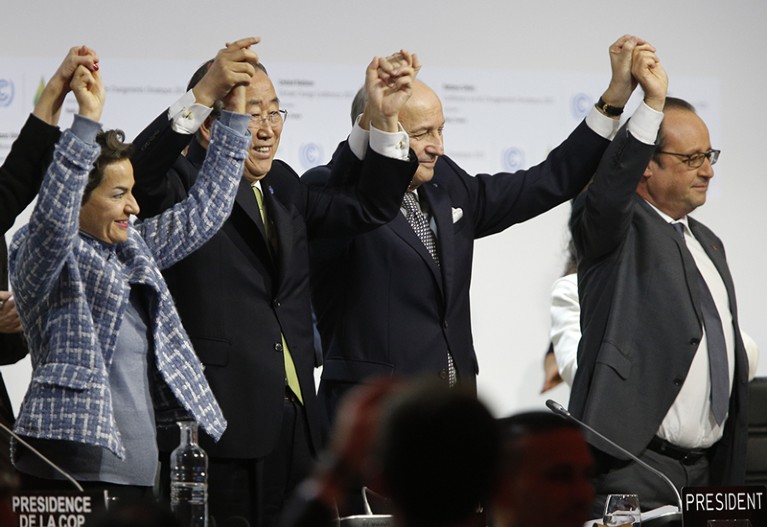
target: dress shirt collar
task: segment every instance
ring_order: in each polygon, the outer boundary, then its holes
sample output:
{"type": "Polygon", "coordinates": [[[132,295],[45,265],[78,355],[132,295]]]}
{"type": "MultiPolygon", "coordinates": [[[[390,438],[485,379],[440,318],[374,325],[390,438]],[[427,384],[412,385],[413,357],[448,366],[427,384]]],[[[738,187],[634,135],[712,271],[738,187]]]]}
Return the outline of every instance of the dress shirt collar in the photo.
{"type": "Polygon", "coordinates": [[[645,199],[645,202],[665,221],[670,224],[677,223],[682,223],[685,228],[685,232],[690,232],[688,220],[688,216],[685,216],[677,220],[673,218],[664,212],[659,209],[651,203],[645,199]]]}

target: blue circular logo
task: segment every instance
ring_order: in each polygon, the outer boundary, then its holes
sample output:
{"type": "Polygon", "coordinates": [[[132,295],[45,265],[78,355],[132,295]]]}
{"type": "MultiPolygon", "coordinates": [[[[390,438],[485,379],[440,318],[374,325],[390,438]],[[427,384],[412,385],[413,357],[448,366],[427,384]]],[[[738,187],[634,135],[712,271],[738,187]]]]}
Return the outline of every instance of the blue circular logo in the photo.
{"type": "Polygon", "coordinates": [[[502,154],[502,166],[504,171],[512,172],[522,169],[524,162],[524,155],[523,151],[515,147],[511,147],[504,150],[502,154]]]}
{"type": "Polygon", "coordinates": [[[5,107],[9,106],[12,102],[14,98],[14,85],[12,81],[8,79],[0,79],[0,107],[5,107]]]}
{"type": "Polygon", "coordinates": [[[299,153],[300,160],[305,169],[311,168],[320,164],[324,160],[322,147],[316,143],[306,143],[301,145],[299,153]]]}
{"type": "Polygon", "coordinates": [[[581,120],[587,115],[594,103],[592,99],[589,95],[582,93],[574,95],[571,101],[571,110],[573,117],[577,120],[581,120]]]}

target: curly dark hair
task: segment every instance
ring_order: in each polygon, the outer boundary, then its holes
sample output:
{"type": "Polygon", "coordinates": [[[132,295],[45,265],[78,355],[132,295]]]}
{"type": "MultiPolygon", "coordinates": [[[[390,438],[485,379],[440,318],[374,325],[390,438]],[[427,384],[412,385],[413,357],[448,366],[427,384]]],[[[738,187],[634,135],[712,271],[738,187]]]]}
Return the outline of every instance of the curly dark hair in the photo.
{"type": "Polygon", "coordinates": [[[122,130],[117,129],[98,132],[96,137],[96,141],[101,147],[101,152],[88,176],[88,181],[85,188],[82,201],[83,204],[87,202],[92,192],[103,180],[104,172],[107,166],[115,162],[130,158],[133,152],[132,143],[125,143],[125,135],[122,130]]]}

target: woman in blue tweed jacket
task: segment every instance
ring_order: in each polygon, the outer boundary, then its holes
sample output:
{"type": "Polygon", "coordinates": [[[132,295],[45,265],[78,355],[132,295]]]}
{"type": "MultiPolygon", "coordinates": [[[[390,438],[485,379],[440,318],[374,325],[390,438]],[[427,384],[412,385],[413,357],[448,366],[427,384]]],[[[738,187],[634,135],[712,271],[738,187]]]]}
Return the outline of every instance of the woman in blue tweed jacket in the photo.
{"type": "MultiPolygon", "coordinates": [[[[155,481],[157,454],[155,424],[180,418],[195,419],[209,435],[218,440],[227,425],[180,321],[161,272],[201,246],[218,230],[230,213],[250,141],[247,126],[249,116],[225,111],[216,124],[200,178],[187,199],[161,215],[133,225],[128,219],[140,210],[132,195],[133,173],[129,158],[130,146],[123,143],[120,131],[98,132],[105,91],[98,72],[79,66],[71,84],[80,108],[71,129],[62,133],[29,224],[16,233],[10,251],[10,274],[18,309],[30,347],[34,373],[16,424],[16,431],[82,481],[93,487],[147,493],[155,481]]],[[[36,487],[57,488],[58,475],[17,445],[15,464],[36,487]]],[[[227,108],[244,110],[243,88],[234,88],[226,98],[227,108]]]]}

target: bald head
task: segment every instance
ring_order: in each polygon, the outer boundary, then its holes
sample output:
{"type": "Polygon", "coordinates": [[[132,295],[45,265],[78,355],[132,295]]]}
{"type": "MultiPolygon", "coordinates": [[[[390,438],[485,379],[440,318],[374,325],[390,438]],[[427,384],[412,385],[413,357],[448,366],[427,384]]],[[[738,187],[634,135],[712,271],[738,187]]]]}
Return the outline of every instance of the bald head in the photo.
{"type": "Polygon", "coordinates": [[[410,118],[412,114],[424,111],[428,111],[437,107],[441,110],[441,101],[433,89],[423,82],[416,79],[413,84],[412,94],[406,103],[404,108],[401,114],[401,118],[406,120],[410,118]]]}
{"type": "Polygon", "coordinates": [[[400,115],[400,121],[410,138],[410,145],[419,160],[419,166],[411,184],[411,190],[431,180],[434,174],[434,168],[437,160],[444,152],[442,134],[445,121],[441,101],[435,92],[423,82],[416,80],[413,85],[413,92],[400,115]]]}

